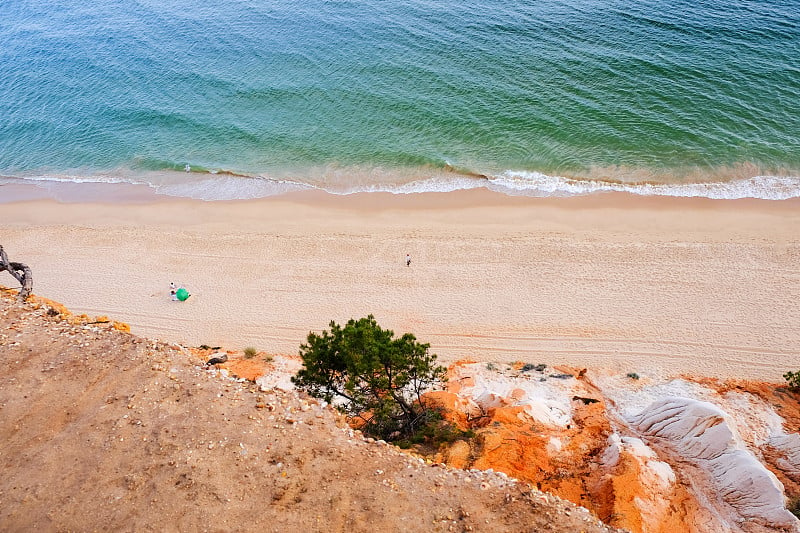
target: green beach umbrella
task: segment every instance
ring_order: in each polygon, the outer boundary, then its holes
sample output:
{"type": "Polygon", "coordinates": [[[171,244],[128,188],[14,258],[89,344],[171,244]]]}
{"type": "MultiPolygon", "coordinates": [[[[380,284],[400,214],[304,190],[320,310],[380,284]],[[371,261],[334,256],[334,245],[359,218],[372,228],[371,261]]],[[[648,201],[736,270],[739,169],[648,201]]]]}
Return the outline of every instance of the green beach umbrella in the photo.
{"type": "Polygon", "coordinates": [[[182,287],[176,291],[176,295],[177,299],[181,301],[185,301],[190,296],[189,291],[182,287]]]}

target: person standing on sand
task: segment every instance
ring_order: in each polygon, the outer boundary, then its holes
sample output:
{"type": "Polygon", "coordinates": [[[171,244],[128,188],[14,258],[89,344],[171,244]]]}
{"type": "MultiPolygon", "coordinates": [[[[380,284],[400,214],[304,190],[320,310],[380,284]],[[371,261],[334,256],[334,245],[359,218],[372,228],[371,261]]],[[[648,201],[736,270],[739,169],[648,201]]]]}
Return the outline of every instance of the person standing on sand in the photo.
{"type": "Polygon", "coordinates": [[[406,254],[406,265],[407,267],[410,266],[411,259],[409,254],[406,254]]]}

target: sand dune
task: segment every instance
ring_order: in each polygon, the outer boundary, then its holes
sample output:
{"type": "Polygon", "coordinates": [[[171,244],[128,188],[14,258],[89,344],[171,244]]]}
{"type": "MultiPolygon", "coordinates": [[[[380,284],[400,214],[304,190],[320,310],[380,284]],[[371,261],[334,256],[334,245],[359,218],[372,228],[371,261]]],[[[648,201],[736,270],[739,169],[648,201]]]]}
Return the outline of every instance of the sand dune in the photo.
{"type": "Polygon", "coordinates": [[[797,369],[800,340],[800,201],[724,201],[644,198],[619,195],[556,199],[510,198],[484,191],[398,196],[375,194],[346,197],[306,194],[246,202],[161,201],[147,204],[59,204],[48,200],[0,205],[0,240],[12,260],[28,262],[35,274],[34,291],[59,301],[75,312],[110,316],[129,323],[134,333],[190,345],[213,344],[294,354],[309,331],[372,313],[383,327],[414,334],[444,360],[517,361],[599,367],[625,372],[656,366],[668,372],[781,381],[783,371],[797,369]],[[187,285],[193,296],[183,304],[169,301],[170,280],[187,285]],[[413,260],[409,268],[404,261],[407,252],[413,260]]]}

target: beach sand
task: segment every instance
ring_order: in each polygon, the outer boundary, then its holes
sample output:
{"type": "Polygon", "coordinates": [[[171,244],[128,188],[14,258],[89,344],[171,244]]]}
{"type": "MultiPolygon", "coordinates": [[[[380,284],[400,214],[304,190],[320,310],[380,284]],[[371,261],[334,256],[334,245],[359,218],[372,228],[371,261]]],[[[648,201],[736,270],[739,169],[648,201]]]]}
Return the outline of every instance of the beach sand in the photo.
{"type": "MultiPolygon", "coordinates": [[[[446,363],[461,359],[603,368],[616,372],[655,372],[782,381],[782,373],[800,368],[800,202],[637,197],[620,194],[551,199],[514,198],[481,190],[399,196],[378,193],[339,197],[313,192],[251,201],[209,202],[164,199],[149,203],[59,203],[44,199],[0,205],[0,241],[12,261],[26,262],[34,272],[34,293],[59,301],[78,314],[103,315],[129,323],[136,334],[191,346],[206,345],[294,354],[309,332],[370,314],[397,334],[412,332],[446,363]],[[183,304],[169,300],[169,282],[184,284],[193,295],[183,304]]],[[[13,278],[0,277],[0,284],[12,286],[13,278]]]]}

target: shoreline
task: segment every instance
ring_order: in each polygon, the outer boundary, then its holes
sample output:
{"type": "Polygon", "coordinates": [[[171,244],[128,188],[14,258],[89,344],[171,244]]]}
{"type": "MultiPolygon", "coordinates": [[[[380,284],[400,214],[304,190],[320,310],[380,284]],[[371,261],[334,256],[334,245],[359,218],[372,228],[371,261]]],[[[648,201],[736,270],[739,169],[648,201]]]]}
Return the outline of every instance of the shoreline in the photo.
{"type": "Polygon", "coordinates": [[[59,301],[76,313],[107,316],[130,324],[135,334],[189,345],[212,344],[241,349],[248,346],[277,353],[295,353],[309,331],[328,329],[328,323],[374,314],[379,323],[399,335],[409,331],[447,363],[460,359],[604,368],[614,372],[652,372],[780,381],[783,373],[794,368],[800,349],[800,230],[800,199],[776,201],[632,196],[621,192],[562,198],[511,197],[481,189],[407,195],[365,193],[343,196],[307,191],[254,200],[208,202],[168,198],[150,203],[59,203],[48,199],[9,203],[0,208],[0,235],[11,260],[25,262],[34,270],[34,293],[59,301]],[[170,302],[168,282],[184,283],[193,295],[186,303],[170,302]],[[406,252],[413,257],[410,268],[403,264],[406,252]]]}
{"type": "Polygon", "coordinates": [[[448,167],[439,170],[426,167],[411,170],[365,175],[363,169],[332,169],[332,175],[288,177],[251,176],[226,170],[185,172],[169,171],[139,174],[118,170],[119,175],[53,176],[28,177],[0,176],[0,204],[50,199],[63,203],[104,203],[137,204],[184,199],[215,202],[262,200],[301,193],[316,192],[337,196],[355,196],[363,194],[388,194],[400,196],[419,196],[434,193],[456,194],[477,189],[513,198],[554,199],[622,193],[644,198],[702,198],[718,200],[752,199],[778,201],[800,199],[800,177],[793,171],[769,171],[761,173],[751,166],[721,167],[718,175],[697,173],[671,179],[657,173],[649,174],[645,169],[593,169],[586,174],[549,175],[536,171],[503,171],[498,174],[485,174],[448,167]],[[348,176],[347,185],[343,181],[343,176],[348,176]]]}

